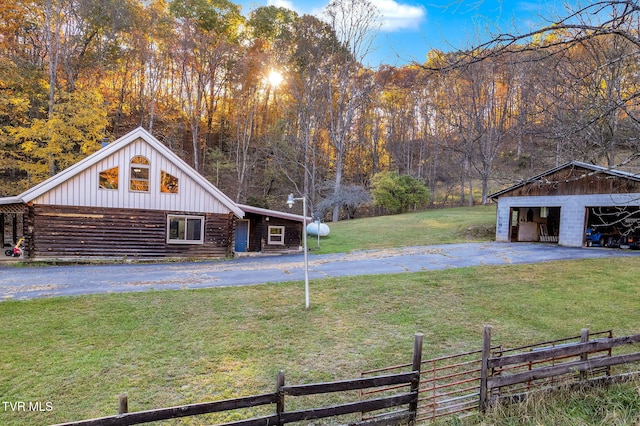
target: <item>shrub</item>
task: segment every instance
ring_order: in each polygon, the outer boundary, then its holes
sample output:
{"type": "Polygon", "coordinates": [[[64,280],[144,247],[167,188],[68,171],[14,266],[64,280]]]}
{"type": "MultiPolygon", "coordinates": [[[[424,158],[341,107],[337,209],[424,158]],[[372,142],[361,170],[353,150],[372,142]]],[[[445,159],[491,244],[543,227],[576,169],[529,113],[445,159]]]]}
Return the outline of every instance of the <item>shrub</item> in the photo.
{"type": "Polygon", "coordinates": [[[372,194],[374,205],[386,209],[392,213],[399,213],[404,212],[411,208],[415,209],[426,204],[429,199],[429,193],[424,183],[413,177],[408,175],[400,175],[394,171],[376,173],[372,179],[372,194]]]}

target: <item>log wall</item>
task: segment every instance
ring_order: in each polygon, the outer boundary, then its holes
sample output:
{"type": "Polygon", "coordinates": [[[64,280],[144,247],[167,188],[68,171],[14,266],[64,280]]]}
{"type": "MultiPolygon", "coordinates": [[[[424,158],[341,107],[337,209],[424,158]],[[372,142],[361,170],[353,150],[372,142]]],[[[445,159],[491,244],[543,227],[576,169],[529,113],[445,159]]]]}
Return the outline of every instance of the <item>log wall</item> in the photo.
{"type": "Polygon", "coordinates": [[[246,213],[245,217],[250,220],[249,245],[249,251],[269,253],[298,251],[302,244],[302,223],[272,216],[268,217],[252,213],[246,213]],[[268,230],[269,226],[284,226],[285,230],[284,245],[271,245],[267,244],[268,238],[268,230]]]}
{"type": "Polygon", "coordinates": [[[302,223],[275,217],[270,217],[268,221],[263,221],[261,225],[262,243],[262,252],[267,253],[281,252],[298,251],[302,245],[302,236],[301,232],[302,228],[302,223]],[[268,238],[268,230],[269,226],[285,226],[284,245],[272,244],[267,244],[268,238]]]}
{"type": "Polygon", "coordinates": [[[227,256],[230,252],[233,236],[233,214],[206,214],[195,212],[179,212],[89,207],[37,205],[30,207],[28,222],[32,231],[28,242],[30,259],[62,258],[174,258],[217,258],[227,256]],[[205,236],[203,244],[170,244],[166,243],[167,233],[167,214],[180,214],[205,216],[205,236]]]}

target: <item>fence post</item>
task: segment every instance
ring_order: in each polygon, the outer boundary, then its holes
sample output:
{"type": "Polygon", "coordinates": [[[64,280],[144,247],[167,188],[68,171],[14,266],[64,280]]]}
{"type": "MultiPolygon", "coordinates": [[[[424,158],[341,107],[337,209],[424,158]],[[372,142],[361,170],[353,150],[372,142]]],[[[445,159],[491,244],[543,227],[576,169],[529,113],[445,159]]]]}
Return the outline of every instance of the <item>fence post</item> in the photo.
{"type": "Polygon", "coordinates": [[[281,416],[285,409],[284,393],[282,390],[285,384],[285,376],[283,371],[279,371],[277,375],[277,391],[276,389],[277,394],[276,413],[278,417],[277,424],[279,426],[283,425],[282,421],[281,416]]]}
{"type": "Polygon", "coordinates": [[[412,371],[417,371],[418,373],[417,377],[412,380],[411,385],[411,393],[415,394],[415,398],[409,405],[410,418],[409,419],[409,425],[415,424],[417,414],[419,395],[420,375],[422,359],[423,339],[423,333],[416,333],[414,336],[414,348],[412,366],[412,371]]]}
{"type": "MultiPolygon", "coordinates": [[[[581,331],[581,343],[587,343],[589,340],[589,329],[585,328],[584,327],[581,331]]],[[[584,382],[587,378],[587,372],[585,371],[580,371],[579,376],[580,382],[584,382]]],[[[587,361],[588,359],[588,353],[584,352],[583,351],[580,356],[581,361],[587,361]]]]}
{"type": "Polygon", "coordinates": [[[127,394],[120,394],[118,398],[118,414],[123,414],[128,413],[128,398],[127,394]]]}
{"type": "Polygon", "coordinates": [[[488,405],[488,381],[489,375],[488,360],[491,354],[491,326],[485,324],[483,332],[483,346],[482,350],[481,373],[480,381],[479,400],[479,408],[481,412],[485,412],[488,405]]]}

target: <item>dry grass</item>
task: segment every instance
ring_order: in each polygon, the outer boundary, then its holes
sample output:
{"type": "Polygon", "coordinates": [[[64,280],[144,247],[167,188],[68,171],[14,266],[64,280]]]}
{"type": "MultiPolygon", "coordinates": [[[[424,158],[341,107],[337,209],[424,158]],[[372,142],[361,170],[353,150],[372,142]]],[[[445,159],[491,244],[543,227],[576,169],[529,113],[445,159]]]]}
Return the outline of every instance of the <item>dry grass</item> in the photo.
{"type": "Polygon", "coordinates": [[[498,404],[490,408],[485,416],[475,415],[465,419],[449,419],[438,423],[444,425],[475,426],[539,426],[543,425],[590,426],[636,426],[640,424],[640,381],[637,377],[629,382],[617,383],[602,387],[562,388],[535,393],[529,398],[518,404],[498,404]]]}

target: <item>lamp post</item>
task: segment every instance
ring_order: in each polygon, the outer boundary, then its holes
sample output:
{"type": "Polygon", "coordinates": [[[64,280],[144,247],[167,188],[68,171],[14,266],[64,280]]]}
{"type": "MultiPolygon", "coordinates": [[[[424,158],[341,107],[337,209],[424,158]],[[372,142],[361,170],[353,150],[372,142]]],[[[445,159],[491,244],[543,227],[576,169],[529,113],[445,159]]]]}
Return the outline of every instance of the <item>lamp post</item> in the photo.
{"type": "Polygon", "coordinates": [[[293,194],[289,194],[286,204],[291,209],[296,200],[302,200],[303,204],[303,240],[304,258],[305,280],[305,306],[307,310],[310,306],[309,286],[308,267],[308,255],[306,221],[306,196],[298,198],[294,198],[293,194]]]}

